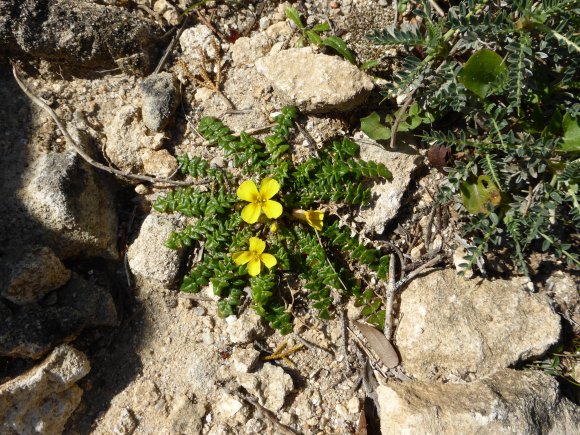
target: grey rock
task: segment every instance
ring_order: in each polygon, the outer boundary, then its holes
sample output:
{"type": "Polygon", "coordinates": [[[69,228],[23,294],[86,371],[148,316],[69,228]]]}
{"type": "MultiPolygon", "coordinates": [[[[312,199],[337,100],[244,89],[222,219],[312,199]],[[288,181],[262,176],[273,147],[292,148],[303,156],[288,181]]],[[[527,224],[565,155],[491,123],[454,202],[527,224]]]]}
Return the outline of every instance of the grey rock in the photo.
{"type": "Polygon", "coordinates": [[[107,326],[115,326],[119,323],[115,305],[109,289],[103,287],[86,280],[78,275],[73,274],[69,282],[64,286],[56,291],[57,299],[57,305],[75,309],[82,315],[86,327],[107,326]]]}
{"type": "Polygon", "coordinates": [[[38,301],[47,293],[63,285],[70,279],[71,273],[62,263],[50,248],[46,247],[37,247],[30,250],[27,250],[25,254],[12,263],[5,262],[0,268],[0,270],[5,267],[10,271],[3,271],[0,281],[2,284],[2,296],[13,303],[21,305],[38,301]]]}
{"type": "Polygon", "coordinates": [[[21,193],[24,205],[27,211],[44,229],[40,234],[41,241],[52,248],[58,258],[65,258],[75,255],[99,256],[110,257],[116,256],[117,226],[114,199],[111,187],[105,181],[102,174],[98,174],[74,152],[43,154],[33,162],[25,185],[21,193]]]}
{"type": "Polygon", "coordinates": [[[79,403],[83,392],[75,383],[90,371],[89,361],[83,353],[67,345],[62,345],[54,350],[41,364],[20,376],[0,385],[0,432],[9,434],[16,433],[63,433],[66,422],[79,403]]]}
{"type": "Polygon", "coordinates": [[[39,359],[56,346],[60,344],[72,341],[82,330],[85,324],[82,314],[78,310],[68,307],[41,307],[35,304],[31,304],[13,310],[10,316],[0,321],[0,356],[6,356],[39,359]]]}
{"type": "Polygon", "coordinates": [[[155,63],[158,52],[156,45],[157,27],[154,23],[139,18],[118,7],[100,5],[95,2],[81,2],[74,0],[5,0],[0,3],[0,51],[6,50],[15,54],[23,53],[51,61],[56,61],[63,65],[79,66],[87,68],[109,68],[118,66],[128,73],[143,74],[149,71],[155,63]]]}
{"type": "Polygon", "coordinates": [[[178,81],[171,73],[165,72],[157,74],[153,74],[144,79],[141,85],[141,89],[143,101],[142,112],[143,122],[149,130],[156,132],[162,131],[167,125],[172,117],[179,103],[179,99],[180,95],[178,81]]]}
{"type": "Polygon", "coordinates": [[[355,220],[364,224],[364,232],[372,234],[383,234],[385,227],[397,214],[401,206],[405,194],[416,170],[422,166],[423,158],[412,144],[401,142],[396,149],[387,150],[372,141],[359,141],[360,149],[360,159],[368,161],[373,161],[384,164],[392,173],[392,180],[387,180],[375,183],[371,190],[373,198],[369,206],[362,208],[355,220]]]}
{"type": "Polygon", "coordinates": [[[132,272],[140,279],[168,285],[174,282],[177,277],[184,253],[183,250],[174,250],[166,247],[165,243],[172,232],[184,227],[179,218],[180,217],[153,213],[146,217],[140,229],[139,234],[128,250],[128,256],[129,266],[132,272]]]}
{"type": "Polygon", "coordinates": [[[85,327],[96,326],[115,326],[117,322],[117,315],[114,303],[108,290],[87,281],[74,274],[67,284],[54,292],[55,300],[51,306],[45,307],[35,304],[31,304],[15,308],[0,323],[0,355],[5,356],[20,357],[37,359],[43,356],[57,345],[71,341],[78,336],[85,327]]]}
{"type": "Polygon", "coordinates": [[[379,400],[381,428],[383,434],[415,433],[420,434],[443,434],[447,433],[468,434],[570,434],[577,433],[580,426],[580,409],[562,395],[555,379],[539,371],[519,371],[504,369],[487,378],[466,384],[446,384],[415,382],[390,382],[386,385],[379,386],[377,390],[379,400]]]}
{"type": "Polygon", "coordinates": [[[454,270],[448,269],[417,278],[410,283],[401,296],[400,310],[402,318],[397,329],[396,342],[405,368],[409,374],[420,380],[471,380],[488,375],[500,369],[540,356],[559,340],[561,329],[560,317],[555,313],[548,298],[544,295],[528,293],[523,287],[523,282],[517,279],[509,281],[466,280],[458,276],[454,270]]]}
{"type": "Polygon", "coordinates": [[[314,53],[310,47],[285,50],[271,54],[256,60],[255,64],[257,71],[269,81],[278,97],[286,104],[297,106],[302,112],[323,113],[335,111],[350,111],[365,102],[374,86],[370,77],[353,65],[339,57],[314,53]]]}

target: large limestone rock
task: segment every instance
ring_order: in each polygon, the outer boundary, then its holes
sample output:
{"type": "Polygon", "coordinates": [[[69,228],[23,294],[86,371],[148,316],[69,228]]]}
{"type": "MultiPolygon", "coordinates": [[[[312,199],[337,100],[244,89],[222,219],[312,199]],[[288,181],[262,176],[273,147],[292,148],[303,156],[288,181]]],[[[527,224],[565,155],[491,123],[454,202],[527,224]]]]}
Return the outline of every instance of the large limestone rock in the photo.
{"type": "Polygon", "coordinates": [[[423,158],[415,147],[402,141],[396,149],[388,150],[377,143],[366,141],[360,141],[360,159],[368,161],[373,161],[384,164],[392,172],[392,179],[377,183],[372,188],[373,199],[369,205],[361,210],[355,220],[364,224],[364,232],[371,234],[383,234],[385,227],[397,214],[402,204],[404,194],[407,190],[414,173],[423,163],[423,158]]]}
{"type": "Polygon", "coordinates": [[[147,72],[155,65],[157,54],[157,26],[153,23],[128,13],[126,9],[110,6],[105,6],[92,1],[62,0],[5,0],[0,3],[0,51],[7,50],[16,54],[25,53],[30,56],[57,61],[59,65],[68,65],[87,68],[108,68],[119,66],[127,72],[143,74],[147,72]]]}
{"type": "MultiPolygon", "coordinates": [[[[40,236],[45,244],[50,246],[60,259],[76,255],[99,256],[114,256],[116,252],[117,230],[117,221],[114,198],[109,185],[103,182],[103,174],[97,173],[74,152],[69,151],[61,153],[51,153],[43,154],[33,162],[24,188],[21,193],[22,202],[27,211],[43,229],[40,236]]],[[[22,238],[26,240],[27,234],[22,238]]]]}
{"type": "Polygon", "coordinates": [[[348,111],[354,109],[365,101],[374,86],[370,77],[348,62],[340,57],[314,53],[310,47],[285,50],[257,59],[255,63],[256,69],[269,81],[277,95],[284,103],[296,106],[303,112],[324,113],[335,111],[348,111]]]}
{"type": "Polygon", "coordinates": [[[506,434],[570,434],[577,433],[580,426],[580,409],[561,395],[556,379],[538,371],[519,371],[504,369],[487,378],[466,384],[446,384],[415,382],[391,383],[379,386],[377,390],[379,401],[382,434],[487,434],[491,435],[506,434]]]}
{"type": "Polygon", "coordinates": [[[38,366],[26,373],[5,383],[0,386],[0,432],[8,434],[18,433],[23,434],[37,433],[56,434],[61,433],[64,429],[66,422],[79,403],[83,392],[75,383],[90,371],[89,361],[83,353],[65,344],[57,348],[38,366]]]}
{"type": "Polygon", "coordinates": [[[498,370],[541,355],[559,340],[561,328],[560,318],[553,310],[546,295],[528,293],[518,280],[506,281],[466,280],[458,276],[455,271],[447,269],[413,280],[402,293],[400,309],[403,317],[397,330],[396,341],[404,366],[411,375],[421,380],[470,380],[488,375],[498,370]]]}

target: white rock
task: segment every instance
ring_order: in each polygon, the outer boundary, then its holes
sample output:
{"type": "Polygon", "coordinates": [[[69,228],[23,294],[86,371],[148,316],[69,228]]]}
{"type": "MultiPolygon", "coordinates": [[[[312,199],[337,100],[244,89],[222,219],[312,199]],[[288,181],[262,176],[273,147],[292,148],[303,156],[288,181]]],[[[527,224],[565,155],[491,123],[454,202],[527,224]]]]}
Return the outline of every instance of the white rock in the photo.
{"type": "Polygon", "coordinates": [[[178,164],[176,158],[170,154],[167,150],[164,149],[156,151],[148,149],[144,149],[141,153],[141,157],[143,166],[143,170],[145,174],[149,174],[158,177],[162,177],[166,178],[175,173],[178,168],[178,164]]]}
{"type": "Polygon", "coordinates": [[[179,39],[179,40],[183,53],[189,62],[194,61],[201,61],[200,50],[203,51],[208,59],[215,59],[216,55],[217,54],[211,41],[216,39],[215,38],[211,30],[206,26],[202,24],[198,24],[197,26],[185,29],[179,39]]]}
{"type": "MultiPolygon", "coordinates": [[[[165,137],[160,133],[148,135],[145,126],[142,125],[141,120],[140,111],[136,108],[130,105],[126,105],[119,109],[114,118],[104,128],[104,132],[107,138],[105,153],[109,160],[120,169],[128,172],[139,173],[143,170],[144,163],[143,159],[149,157],[148,150],[159,150],[165,137]]],[[[151,172],[160,170],[150,168],[151,172]]]]}
{"type": "Polygon", "coordinates": [[[348,62],[340,57],[314,53],[311,47],[284,50],[258,59],[255,63],[257,70],[269,81],[277,95],[284,103],[297,106],[301,111],[323,113],[334,111],[349,111],[364,103],[374,86],[370,77],[348,62]]]}
{"type": "Polygon", "coordinates": [[[80,402],[83,391],[76,385],[77,381],[85,376],[90,370],[89,361],[83,353],[67,345],[62,345],[54,350],[43,362],[26,373],[0,385],[0,433],[62,433],[67,420],[80,402]]]}
{"type": "Polygon", "coordinates": [[[386,150],[379,145],[366,140],[360,142],[360,158],[367,161],[373,161],[384,164],[392,172],[392,180],[376,183],[372,189],[373,198],[370,205],[362,209],[355,220],[365,224],[364,233],[370,233],[383,234],[385,227],[397,214],[401,205],[404,194],[407,190],[416,169],[422,165],[423,158],[412,145],[400,143],[395,150],[386,150]]]}
{"type": "Polygon", "coordinates": [[[235,319],[235,321],[227,325],[226,331],[232,344],[244,344],[250,342],[263,331],[264,327],[261,318],[252,310],[246,310],[242,316],[235,319]]]}
{"type": "Polygon", "coordinates": [[[231,53],[233,65],[236,66],[252,65],[256,59],[262,57],[268,53],[272,44],[268,37],[264,33],[260,33],[251,38],[247,37],[242,37],[238,38],[231,48],[231,53]]]}
{"type": "Polygon", "coordinates": [[[277,412],[283,407],[286,397],[294,388],[292,379],[282,368],[266,362],[258,374],[261,380],[261,385],[262,397],[264,397],[264,406],[272,411],[277,412]]]}
{"type": "Polygon", "coordinates": [[[235,348],[232,354],[232,358],[234,363],[234,367],[236,371],[242,373],[246,373],[253,369],[259,360],[260,352],[252,348],[235,348]]]}
{"type": "Polygon", "coordinates": [[[271,22],[270,18],[265,16],[263,17],[261,17],[259,21],[259,26],[260,30],[264,31],[265,30],[270,26],[271,22]]]}
{"type": "Polygon", "coordinates": [[[348,412],[351,414],[357,414],[360,410],[360,401],[357,397],[353,397],[348,401],[347,406],[348,412]]]}
{"type": "Polygon", "coordinates": [[[228,394],[223,394],[217,401],[216,408],[219,416],[223,418],[230,418],[234,416],[243,406],[241,402],[234,397],[228,394]]]}
{"type": "Polygon", "coordinates": [[[417,278],[411,282],[401,295],[400,311],[402,318],[397,330],[396,340],[403,364],[409,374],[420,380],[471,380],[485,376],[495,371],[541,355],[559,340],[561,329],[560,318],[554,311],[546,295],[532,294],[523,290],[520,280],[467,281],[457,275],[454,270],[448,269],[417,278]]]}
{"type": "Polygon", "coordinates": [[[391,383],[379,386],[377,390],[380,410],[381,430],[384,435],[393,434],[490,434],[567,434],[577,433],[580,426],[580,409],[560,394],[557,380],[539,371],[519,371],[504,369],[487,378],[466,384],[435,384],[416,382],[391,383]]]}
{"type": "Polygon", "coordinates": [[[139,234],[128,250],[128,259],[131,270],[138,278],[163,284],[168,285],[174,282],[177,276],[183,255],[183,250],[174,250],[166,247],[165,243],[172,231],[175,231],[183,227],[179,217],[171,215],[161,215],[156,213],[152,213],[146,217],[140,229],[139,234]]]}

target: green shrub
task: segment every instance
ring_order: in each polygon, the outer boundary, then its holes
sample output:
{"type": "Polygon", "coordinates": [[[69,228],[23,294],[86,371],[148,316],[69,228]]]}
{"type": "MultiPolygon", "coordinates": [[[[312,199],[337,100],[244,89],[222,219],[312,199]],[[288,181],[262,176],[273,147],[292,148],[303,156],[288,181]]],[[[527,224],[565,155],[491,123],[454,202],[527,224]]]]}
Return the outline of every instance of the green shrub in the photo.
{"type": "MultiPolygon", "coordinates": [[[[387,99],[406,94],[408,104],[414,102],[415,109],[410,118],[421,122],[406,122],[405,114],[398,111],[404,124],[413,126],[415,133],[441,155],[448,155],[448,177],[439,199],[445,203],[454,199],[465,217],[464,236],[472,240],[474,245],[466,259],[465,269],[471,268],[476,258],[492,249],[507,252],[521,272],[529,274],[529,255],[535,251],[546,251],[574,266],[579,264],[577,248],[580,217],[578,182],[580,175],[580,105],[578,94],[580,8],[576,0],[558,0],[498,2],[468,0],[450,8],[446,16],[434,18],[428,0],[415,13],[420,23],[398,28],[389,28],[373,32],[368,37],[377,44],[404,46],[408,55],[383,94],[387,99]]],[[[375,116],[365,120],[367,128],[384,139],[391,137],[391,129],[381,128],[375,116]]]]}

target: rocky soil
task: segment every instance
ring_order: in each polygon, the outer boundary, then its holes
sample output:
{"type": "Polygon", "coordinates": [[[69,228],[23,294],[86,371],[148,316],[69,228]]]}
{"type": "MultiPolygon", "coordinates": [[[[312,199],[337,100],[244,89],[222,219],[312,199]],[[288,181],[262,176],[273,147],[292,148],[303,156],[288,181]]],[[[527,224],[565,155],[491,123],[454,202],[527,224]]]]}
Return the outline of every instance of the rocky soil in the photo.
{"type": "MultiPolygon", "coordinates": [[[[257,433],[577,433],[580,427],[577,390],[528,365],[569,340],[580,319],[577,273],[556,262],[540,257],[533,284],[490,261],[490,278],[460,278],[452,261],[461,244],[457,238],[458,215],[453,207],[436,207],[433,198],[444,176],[428,165],[425,148],[403,134],[393,150],[363,136],[356,121],[380,101],[377,91],[384,82],[321,47],[295,47],[299,32],[284,15],[289,1],[210,1],[184,21],[185,0],[0,0],[0,189],[3,217],[0,221],[0,433],[194,434],[257,433]],[[178,154],[208,157],[214,166],[227,168],[229,162],[197,134],[195,127],[202,116],[217,116],[234,130],[263,132],[282,105],[293,104],[302,112],[296,137],[296,160],[312,140],[317,144],[344,134],[361,143],[361,158],[384,163],[393,172],[393,181],[375,184],[373,204],[341,217],[362,236],[396,245],[408,264],[417,266],[441,253],[442,260],[408,283],[397,302],[395,344],[402,364],[390,370],[363,354],[355,323],[363,317],[352,301],[330,321],[321,321],[314,312],[295,310],[295,333],[282,338],[248,308],[237,317],[218,318],[212,289],[191,296],[177,290],[192,252],[170,250],[163,244],[171,232],[188,224],[184,217],[156,213],[150,204],[168,185],[119,177],[88,164],[70,145],[47,112],[36,105],[23,93],[12,74],[13,64],[26,86],[53,109],[82,151],[96,161],[127,173],[162,178],[175,176],[178,154]],[[287,348],[306,343],[287,360],[264,360],[285,342],[287,348]]],[[[371,45],[364,37],[368,31],[393,22],[392,2],[368,0],[317,1],[294,1],[310,25],[328,20],[362,62],[381,57],[376,74],[387,74],[395,65],[396,52],[371,45]]]]}

